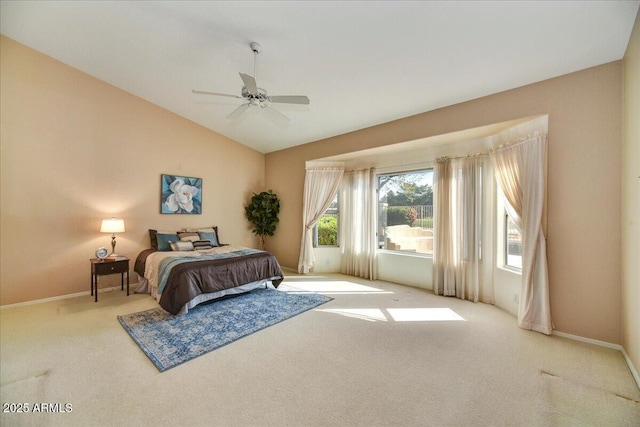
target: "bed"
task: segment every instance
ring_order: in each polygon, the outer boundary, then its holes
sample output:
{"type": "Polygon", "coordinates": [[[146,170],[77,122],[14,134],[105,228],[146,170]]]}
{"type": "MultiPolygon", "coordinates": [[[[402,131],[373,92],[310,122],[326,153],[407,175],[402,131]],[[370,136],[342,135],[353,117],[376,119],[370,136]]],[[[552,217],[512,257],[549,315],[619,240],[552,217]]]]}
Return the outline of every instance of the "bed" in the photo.
{"type": "Polygon", "coordinates": [[[150,230],[151,248],[142,251],[136,259],[134,270],[140,278],[136,293],[150,293],[165,310],[174,315],[184,314],[200,303],[230,295],[248,292],[259,287],[276,287],[283,281],[283,274],[280,266],[274,255],[266,251],[219,243],[216,227],[200,229],[186,230],[178,232],[166,232],[150,230]]]}

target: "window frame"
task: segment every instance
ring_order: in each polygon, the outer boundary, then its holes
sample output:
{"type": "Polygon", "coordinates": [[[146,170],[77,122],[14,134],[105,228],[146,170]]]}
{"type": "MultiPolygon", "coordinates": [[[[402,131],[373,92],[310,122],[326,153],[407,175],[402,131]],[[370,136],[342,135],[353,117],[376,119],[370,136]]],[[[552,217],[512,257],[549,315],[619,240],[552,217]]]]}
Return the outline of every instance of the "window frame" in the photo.
{"type": "MultiPolygon", "coordinates": [[[[340,191],[338,191],[334,197],[335,203],[335,213],[327,215],[327,213],[331,208],[331,207],[326,210],[318,220],[313,228],[313,248],[335,248],[340,247],[340,191]],[[336,238],[336,245],[320,245],[318,241],[318,223],[324,216],[334,217],[337,219],[336,238]]],[[[334,201],[332,201],[333,206],[334,201]]]]}
{"type": "MultiPolygon", "coordinates": [[[[522,272],[522,261],[520,262],[520,266],[510,264],[509,261],[509,222],[514,222],[510,218],[508,213],[506,209],[504,209],[503,224],[503,231],[504,235],[503,242],[503,252],[504,250],[503,264],[504,268],[514,271],[518,272],[522,272]]],[[[520,237],[522,241],[522,235],[520,232],[520,237]]],[[[519,258],[522,260],[522,253],[519,258]]]]}
{"type": "MultiPolygon", "coordinates": [[[[375,187],[376,205],[376,252],[405,256],[425,258],[433,259],[433,254],[434,248],[432,244],[432,253],[416,252],[405,250],[390,249],[381,246],[381,235],[384,231],[384,225],[381,224],[381,214],[380,187],[380,177],[384,176],[407,175],[419,173],[431,173],[431,181],[430,183],[432,194],[431,216],[432,220],[432,233],[434,233],[435,223],[433,217],[433,199],[435,191],[433,177],[435,170],[433,163],[428,164],[424,164],[415,169],[408,169],[397,170],[393,169],[387,170],[377,170],[375,176],[376,189],[375,187]]],[[[385,245],[384,240],[382,240],[383,246],[385,245]]],[[[383,233],[382,237],[385,237],[383,233]]]]}

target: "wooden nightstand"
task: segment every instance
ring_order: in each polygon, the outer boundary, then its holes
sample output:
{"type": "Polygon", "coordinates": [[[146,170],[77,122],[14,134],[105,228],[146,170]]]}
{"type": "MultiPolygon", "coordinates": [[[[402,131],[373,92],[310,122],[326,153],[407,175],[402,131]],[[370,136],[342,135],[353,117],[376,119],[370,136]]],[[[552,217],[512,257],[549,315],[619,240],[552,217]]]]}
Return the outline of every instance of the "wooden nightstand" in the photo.
{"type": "Polygon", "coordinates": [[[127,296],[129,296],[129,258],[118,257],[117,259],[109,258],[102,259],[94,258],[90,259],[91,265],[91,295],[94,295],[95,290],[95,302],[98,302],[98,276],[103,275],[107,275],[119,273],[121,274],[121,290],[124,290],[124,275],[127,274],[127,296]]]}

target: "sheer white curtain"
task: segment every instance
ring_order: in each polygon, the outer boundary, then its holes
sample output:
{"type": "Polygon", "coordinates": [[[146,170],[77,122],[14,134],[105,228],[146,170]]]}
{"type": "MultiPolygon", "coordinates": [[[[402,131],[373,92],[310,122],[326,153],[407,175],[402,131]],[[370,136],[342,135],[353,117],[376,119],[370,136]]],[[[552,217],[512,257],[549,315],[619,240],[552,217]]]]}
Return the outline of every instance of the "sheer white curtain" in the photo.
{"type": "Polygon", "coordinates": [[[436,189],[434,193],[434,229],[433,292],[438,295],[452,296],[477,302],[493,303],[493,285],[490,271],[492,262],[483,262],[483,258],[488,257],[491,252],[488,244],[484,245],[483,232],[484,224],[490,222],[484,219],[483,186],[483,176],[487,161],[487,156],[472,156],[461,158],[443,158],[437,160],[434,177],[436,189]]]}
{"type": "Polygon", "coordinates": [[[546,134],[536,134],[523,140],[497,147],[491,151],[490,156],[497,182],[503,193],[509,214],[522,235],[523,243],[522,279],[518,315],[518,325],[522,328],[536,331],[546,334],[551,334],[553,329],[550,310],[548,274],[546,250],[546,241],[542,224],[546,183],[545,169],[546,153],[546,134]]]}
{"type": "Polygon", "coordinates": [[[341,271],[342,273],[374,280],[377,276],[375,261],[376,241],[376,216],[375,175],[373,169],[345,172],[341,192],[340,205],[341,271]]]}
{"type": "Polygon", "coordinates": [[[313,246],[313,229],[318,220],[330,206],[334,198],[340,187],[340,183],[344,172],[344,167],[313,167],[306,170],[303,201],[304,205],[303,210],[303,230],[298,268],[299,274],[306,274],[312,271],[315,263],[315,258],[313,246]]]}

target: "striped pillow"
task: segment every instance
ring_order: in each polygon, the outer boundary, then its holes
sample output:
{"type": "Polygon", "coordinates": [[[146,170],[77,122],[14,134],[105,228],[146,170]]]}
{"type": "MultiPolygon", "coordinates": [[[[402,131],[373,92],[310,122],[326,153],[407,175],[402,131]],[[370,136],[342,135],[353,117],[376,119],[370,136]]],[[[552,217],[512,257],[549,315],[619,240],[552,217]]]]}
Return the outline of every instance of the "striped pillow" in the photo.
{"type": "MultiPolygon", "coordinates": [[[[215,233],[215,241],[214,243],[212,238],[212,245],[214,246],[218,246],[221,244],[217,225],[212,227],[189,228],[188,228],[181,230],[184,232],[210,233],[215,233]]],[[[207,239],[201,237],[202,241],[203,240],[207,239]]]]}
{"type": "Polygon", "coordinates": [[[171,248],[172,251],[194,251],[194,246],[193,242],[189,241],[170,241],[169,244],[171,248]]]}
{"type": "Polygon", "coordinates": [[[203,250],[210,249],[213,247],[210,240],[197,240],[199,241],[195,241],[192,243],[195,250],[203,250]]]}

